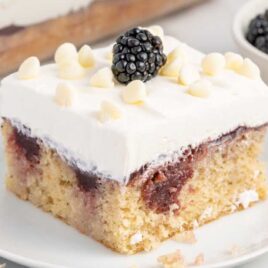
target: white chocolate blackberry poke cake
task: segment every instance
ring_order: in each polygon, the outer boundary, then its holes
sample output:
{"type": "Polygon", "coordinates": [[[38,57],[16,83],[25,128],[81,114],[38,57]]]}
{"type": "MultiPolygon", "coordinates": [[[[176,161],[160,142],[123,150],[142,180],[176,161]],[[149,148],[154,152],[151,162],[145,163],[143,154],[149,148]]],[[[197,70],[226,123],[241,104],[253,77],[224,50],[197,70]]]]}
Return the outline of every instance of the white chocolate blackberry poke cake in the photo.
{"type": "Polygon", "coordinates": [[[30,57],[23,62],[17,72],[3,79],[1,87],[1,112],[7,170],[6,180],[7,188],[18,196],[51,213],[82,232],[118,252],[130,254],[150,249],[177,233],[192,229],[223,216],[248,207],[252,204],[267,197],[267,184],[263,164],[259,158],[268,121],[268,88],[261,79],[258,67],[250,60],[230,52],[225,54],[215,53],[205,55],[172,37],[165,36],[161,27],[155,26],[150,28],[134,28],[120,35],[113,46],[95,50],[85,45],[78,50],[72,43],[64,43],[55,51],[55,62],[41,67],[38,58],[30,57]]]}

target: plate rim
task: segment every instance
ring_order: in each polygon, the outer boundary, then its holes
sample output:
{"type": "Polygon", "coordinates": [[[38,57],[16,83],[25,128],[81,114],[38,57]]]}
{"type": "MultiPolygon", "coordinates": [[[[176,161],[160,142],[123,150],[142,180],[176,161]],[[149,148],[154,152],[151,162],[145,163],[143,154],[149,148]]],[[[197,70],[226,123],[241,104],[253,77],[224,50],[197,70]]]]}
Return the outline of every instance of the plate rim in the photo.
{"type": "MultiPolygon", "coordinates": [[[[26,257],[8,250],[7,250],[0,248],[0,256],[9,261],[11,261],[17,264],[30,267],[39,268],[72,268],[74,267],[60,265],[38,260],[34,258],[32,258],[26,257]]],[[[259,257],[267,253],[268,253],[268,245],[264,245],[263,247],[257,249],[252,251],[253,252],[242,254],[244,255],[235,256],[232,258],[227,260],[212,264],[206,264],[198,266],[200,268],[223,268],[240,265],[254,260],[259,257]]]]}

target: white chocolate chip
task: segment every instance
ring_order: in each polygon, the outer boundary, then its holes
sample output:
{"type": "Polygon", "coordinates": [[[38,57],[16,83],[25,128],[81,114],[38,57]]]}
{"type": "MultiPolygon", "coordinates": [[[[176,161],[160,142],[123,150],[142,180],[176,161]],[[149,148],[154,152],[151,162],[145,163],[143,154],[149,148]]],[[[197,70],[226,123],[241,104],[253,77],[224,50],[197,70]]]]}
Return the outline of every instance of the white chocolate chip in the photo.
{"type": "Polygon", "coordinates": [[[218,53],[211,53],[204,57],[203,61],[202,62],[202,68],[204,73],[208,75],[214,76],[218,74],[224,70],[226,63],[225,58],[222,54],[218,53]]]}
{"type": "Polygon", "coordinates": [[[135,234],[131,236],[130,240],[130,244],[133,245],[134,245],[142,241],[143,240],[143,236],[141,232],[139,232],[135,233],[135,234]]]}
{"type": "Polygon", "coordinates": [[[103,123],[110,120],[116,120],[122,117],[122,113],[120,109],[114,103],[107,101],[103,101],[101,104],[101,108],[99,113],[98,115],[98,119],[103,123]]]}
{"type": "Polygon", "coordinates": [[[105,67],[99,70],[91,77],[90,81],[90,85],[93,87],[106,88],[110,88],[114,87],[113,74],[109,67],[105,67]]]}
{"type": "Polygon", "coordinates": [[[135,104],[143,102],[146,98],[146,88],[145,83],[139,80],[134,80],[125,87],[122,92],[122,97],[124,101],[125,102],[131,104],[135,104]]]}
{"type": "Polygon", "coordinates": [[[251,60],[247,58],[246,58],[238,71],[239,73],[240,74],[245,76],[251,79],[260,79],[260,70],[258,66],[251,60]]]}
{"type": "Polygon", "coordinates": [[[230,52],[226,52],[228,53],[225,53],[226,64],[226,68],[227,68],[234,71],[238,71],[241,67],[243,63],[243,59],[242,56],[236,53],[230,52]]]}
{"type": "Polygon", "coordinates": [[[160,71],[160,75],[170,77],[175,77],[177,78],[179,74],[183,64],[183,61],[181,59],[177,58],[172,61],[168,62],[162,67],[160,71]]]}
{"type": "Polygon", "coordinates": [[[94,66],[95,62],[94,55],[92,50],[90,46],[89,45],[85,45],[81,47],[78,53],[78,59],[80,64],[85,68],[89,68],[93,66],[94,66]]]}
{"type": "Polygon", "coordinates": [[[190,65],[184,65],[181,70],[178,78],[178,82],[183,85],[189,85],[200,79],[200,75],[197,69],[190,65]]]}
{"type": "Polygon", "coordinates": [[[55,53],[54,58],[55,62],[58,64],[60,64],[71,61],[75,61],[78,59],[78,55],[76,47],[71,43],[64,43],[58,47],[55,53]]]}
{"type": "Polygon", "coordinates": [[[146,29],[152,34],[159,37],[163,40],[164,36],[164,31],[162,27],[158,25],[155,25],[151,26],[147,28],[144,29],[146,29]]]}
{"type": "Polygon", "coordinates": [[[38,58],[36,57],[28,57],[20,66],[18,72],[18,78],[23,80],[32,79],[38,77],[40,70],[40,62],[38,58]]]}
{"type": "Polygon", "coordinates": [[[72,105],[74,100],[75,94],[75,89],[70,85],[66,83],[59,83],[56,89],[54,100],[58,105],[64,107],[68,107],[72,105]]]}
{"type": "Polygon", "coordinates": [[[183,62],[187,62],[188,58],[187,54],[183,46],[185,45],[181,45],[177,47],[168,54],[167,59],[168,62],[174,61],[175,59],[179,59],[183,61],[183,62]]]}
{"type": "Polygon", "coordinates": [[[77,62],[79,61],[71,61],[67,62],[62,62],[59,66],[59,77],[63,79],[72,80],[74,80],[82,78],[85,74],[85,69],[77,62]]]}
{"type": "Polygon", "coordinates": [[[205,98],[209,96],[211,91],[211,83],[209,81],[205,80],[200,80],[190,85],[186,92],[188,94],[197,97],[205,98]]]}

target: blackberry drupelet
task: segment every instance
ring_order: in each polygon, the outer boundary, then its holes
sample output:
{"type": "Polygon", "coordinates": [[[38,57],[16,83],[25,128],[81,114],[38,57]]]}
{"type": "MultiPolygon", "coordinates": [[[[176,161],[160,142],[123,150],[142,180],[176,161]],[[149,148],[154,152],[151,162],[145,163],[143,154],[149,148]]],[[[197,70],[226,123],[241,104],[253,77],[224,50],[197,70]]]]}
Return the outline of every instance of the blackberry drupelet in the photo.
{"type": "Polygon", "coordinates": [[[166,63],[166,56],[163,52],[163,45],[161,39],[157,36],[152,35],[150,32],[144,29],[137,28],[133,28],[122,35],[116,40],[116,43],[113,48],[113,58],[112,71],[115,77],[119,82],[123,84],[127,84],[134,80],[140,80],[144,82],[148,81],[158,74],[159,69],[166,63]]]}
{"type": "Polygon", "coordinates": [[[246,37],[249,42],[254,46],[260,50],[268,54],[268,10],[266,10],[264,14],[261,14],[252,19],[249,25],[248,30],[246,37]]]}

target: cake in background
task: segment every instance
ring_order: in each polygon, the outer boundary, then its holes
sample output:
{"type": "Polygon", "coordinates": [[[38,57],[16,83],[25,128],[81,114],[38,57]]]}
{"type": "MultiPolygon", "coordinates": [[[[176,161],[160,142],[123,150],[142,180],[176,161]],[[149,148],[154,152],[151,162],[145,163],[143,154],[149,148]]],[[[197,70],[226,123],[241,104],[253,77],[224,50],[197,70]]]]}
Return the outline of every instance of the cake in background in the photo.
{"type": "Polygon", "coordinates": [[[2,0],[0,3],[0,74],[5,74],[16,69],[22,60],[32,55],[38,56],[41,60],[48,59],[59,45],[64,42],[72,42],[78,46],[84,43],[93,42],[114,34],[132,25],[136,25],[147,20],[157,17],[187,6],[203,0],[101,0],[55,0],[51,1],[43,0],[2,0]]]}

